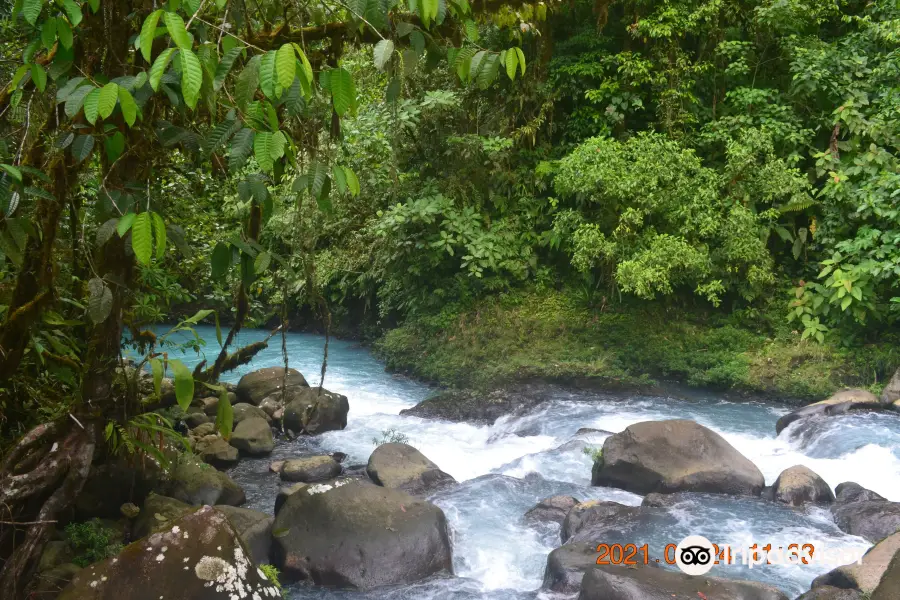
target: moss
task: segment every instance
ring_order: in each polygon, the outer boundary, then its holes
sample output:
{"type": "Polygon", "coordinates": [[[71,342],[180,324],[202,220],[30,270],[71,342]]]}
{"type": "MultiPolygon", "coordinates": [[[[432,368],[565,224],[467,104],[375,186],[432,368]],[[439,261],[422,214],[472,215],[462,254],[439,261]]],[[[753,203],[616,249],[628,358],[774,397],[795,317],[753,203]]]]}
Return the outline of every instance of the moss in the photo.
{"type": "Polygon", "coordinates": [[[606,384],[646,384],[669,380],[703,388],[812,400],[824,398],[843,386],[865,387],[877,392],[900,362],[900,352],[891,341],[849,349],[800,341],[799,334],[785,327],[781,307],[774,307],[770,315],[755,309],[729,313],[663,306],[659,303],[623,305],[601,311],[581,306],[573,295],[560,290],[495,296],[471,307],[447,306],[440,314],[416,317],[388,332],[376,344],[376,349],[391,369],[402,371],[445,385],[459,387],[493,387],[519,378],[594,379],[606,384]]]}

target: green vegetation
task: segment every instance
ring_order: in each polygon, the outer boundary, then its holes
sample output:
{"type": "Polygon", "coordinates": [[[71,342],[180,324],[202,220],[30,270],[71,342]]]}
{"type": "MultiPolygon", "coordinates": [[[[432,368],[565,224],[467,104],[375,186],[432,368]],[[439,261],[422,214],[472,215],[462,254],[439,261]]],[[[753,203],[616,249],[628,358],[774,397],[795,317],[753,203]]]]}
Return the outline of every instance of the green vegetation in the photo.
{"type": "Polygon", "coordinates": [[[260,570],[264,573],[265,577],[279,590],[283,588],[278,578],[280,571],[274,566],[270,564],[263,564],[259,566],[260,570]]]}
{"type": "Polygon", "coordinates": [[[74,554],[73,563],[79,566],[84,567],[104,559],[114,556],[120,552],[123,547],[122,543],[116,541],[116,531],[105,525],[98,518],[84,523],[70,523],[65,528],[66,539],[74,554]]]}
{"type": "Polygon", "coordinates": [[[385,430],[383,430],[381,438],[373,437],[372,441],[373,445],[378,446],[389,443],[409,444],[409,438],[401,432],[393,428],[385,430]]]}

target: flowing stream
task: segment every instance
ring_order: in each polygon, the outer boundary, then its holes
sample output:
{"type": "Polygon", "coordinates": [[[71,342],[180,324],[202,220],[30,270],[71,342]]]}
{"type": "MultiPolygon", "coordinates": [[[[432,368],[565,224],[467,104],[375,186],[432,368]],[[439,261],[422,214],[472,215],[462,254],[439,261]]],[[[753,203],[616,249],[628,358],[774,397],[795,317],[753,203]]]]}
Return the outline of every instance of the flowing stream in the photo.
{"type": "MultiPolygon", "coordinates": [[[[710,394],[693,394],[689,397],[652,397],[626,393],[576,392],[560,388],[529,415],[502,418],[492,426],[451,423],[398,414],[434,393],[428,386],[389,374],[368,351],[351,342],[331,340],[324,387],[348,396],[350,404],[348,427],[343,431],[278,443],[273,454],[265,459],[245,459],[229,473],[247,491],[248,507],[271,513],[279,481],[267,468],[272,460],[317,452],[341,451],[349,455],[345,465],[365,463],[384,430],[394,429],[461,484],[429,498],[444,510],[452,527],[455,577],[438,578],[415,585],[361,593],[295,585],[290,592],[297,598],[379,600],[510,600],[550,598],[539,590],[548,553],[560,545],[558,527],[529,528],[521,516],[542,498],[559,494],[639,505],[642,497],[620,490],[590,486],[591,458],[582,450],[601,446],[606,433],[575,434],[582,427],[618,432],[634,422],[675,418],[690,418],[718,432],[762,470],[769,486],[786,467],[803,463],[823,477],[832,486],[852,480],[894,501],[900,500],[900,418],[887,414],[865,414],[821,421],[811,430],[793,425],[776,437],[775,422],[789,408],[760,402],[729,402],[710,394]]],[[[870,543],[837,530],[827,510],[815,507],[794,509],[756,499],[700,496],[639,520],[597,542],[649,544],[651,556],[660,556],[667,543],[676,543],[689,534],[700,534],[715,542],[732,545],[810,543],[865,549],[870,543]]],[[[709,575],[762,581],[779,587],[793,597],[807,590],[813,578],[831,568],[817,565],[769,565],[764,567],[718,566],[709,575]]],[[[290,365],[304,373],[311,385],[318,385],[324,341],[322,336],[291,333],[286,337],[290,365]]],[[[236,382],[243,373],[264,367],[283,365],[279,338],[274,338],[268,349],[226,379],[236,382]]],[[[251,330],[240,333],[239,345],[262,339],[267,332],[251,330]]],[[[199,327],[213,357],[217,348],[213,328],[199,327]]]]}

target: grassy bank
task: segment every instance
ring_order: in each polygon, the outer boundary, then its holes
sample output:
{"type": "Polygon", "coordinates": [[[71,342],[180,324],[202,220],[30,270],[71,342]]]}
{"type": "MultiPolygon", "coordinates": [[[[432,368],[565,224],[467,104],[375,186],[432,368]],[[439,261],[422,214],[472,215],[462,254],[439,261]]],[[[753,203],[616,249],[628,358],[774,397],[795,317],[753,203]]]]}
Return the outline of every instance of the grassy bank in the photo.
{"type": "Polygon", "coordinates": [[[698,387],[805,400],[820,400],[843,386],[863,387],[878,391],[900,362],[896,339],[850,348],[804,342],[783,320],[783,312],[747,310],[726,314],[657,306],[623,306],[602,310],[585,308],[573,295],[555,291],[502,295],[465,310],[451,305],[437,315],[412,319],[385,334],[375,346],[392,369],[449,386],[488,387],[523,378],[596,379],[602,384],[648,384],[675,381],[698,387]]]}

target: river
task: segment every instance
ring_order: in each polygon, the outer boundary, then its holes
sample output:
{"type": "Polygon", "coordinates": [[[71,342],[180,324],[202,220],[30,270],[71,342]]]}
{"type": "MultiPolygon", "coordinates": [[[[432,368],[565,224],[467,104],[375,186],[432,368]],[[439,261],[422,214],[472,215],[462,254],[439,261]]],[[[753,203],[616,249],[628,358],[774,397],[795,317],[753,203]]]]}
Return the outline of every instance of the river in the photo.
{"type": "MultiPolygon", "coordinates": [[[[272,514],[279,478],[267,470],[270,461],[309,453],[340,451],[349,455],[345,464],[365,463],[383,432],[394,429],[461,484],[429,498],[444,510],[452,527],[455,576],[394,589],[381,589],[365,593],[323,589],[301,584],[291,587],[290,597],[326,600],[535,600],[554,597],[539,591],[548,552],[559,546],[558,527],[529,528],[521,516],[540,499],[558,494],[638,505],[642,497],[620,490],[590,486],[591,459],[582,449],[601,446],[605,434],[575,434],[582,427],[617,432],[638,421],[678,418],[690,418],[718,432],[760,468],[770,486],[784,468],[803,463],[824,478],[832,488],[843,481],[854,481],[894,501],[900,500],[900,417],[870,413],[824,421],[812,437],[797,435],[796,423],[776,437],[775,421],[789,410],[786,406],[761,402],[729,402],[712,394],[666,397],[553,389],[545,403],[526,416],[502,418],[492,426],[449,423],[398,414],[435,392],[424,384],[386,373],[383,366],[369,351],[351,342],[331,339],[324,387],[348,396],[351,409],[346,430],[279,443],[270,458],[244,460],[229,473],[247,491],[248,507],[272,514]]],[[[690,534],[700,534],[717,543],[730,545],[812,543],[865,549],[870,543],[837,530],[827,510],[812,506],[796,509],[755,499],[701,496],[642,520],[600,542],[647,544],[654,553],[690,534]]],[[[808,589],[813,578],[830,568],[817,565],[769,565],[764,567],[718,566],[709,575],[762,581],[779,587],[793,597],[808,589]]],[[[312,385],[318,385],[324,338],[316,335],[291,333],[286,337],[290,366],[302,372],[312,385]]],[[[263,367],[283,365],[279,337],[256,360],[223,378],[235,383],[243,373],[263,367]]],[[[262,339],[267,332],[249,329],[238,336],[239,345],[262,339]]],[[[208,342],[210,359],[217,349],[213,328],[197,328],[208,342]]],[[[186,355],[189,366],[198,359],[186,355]]]]}

